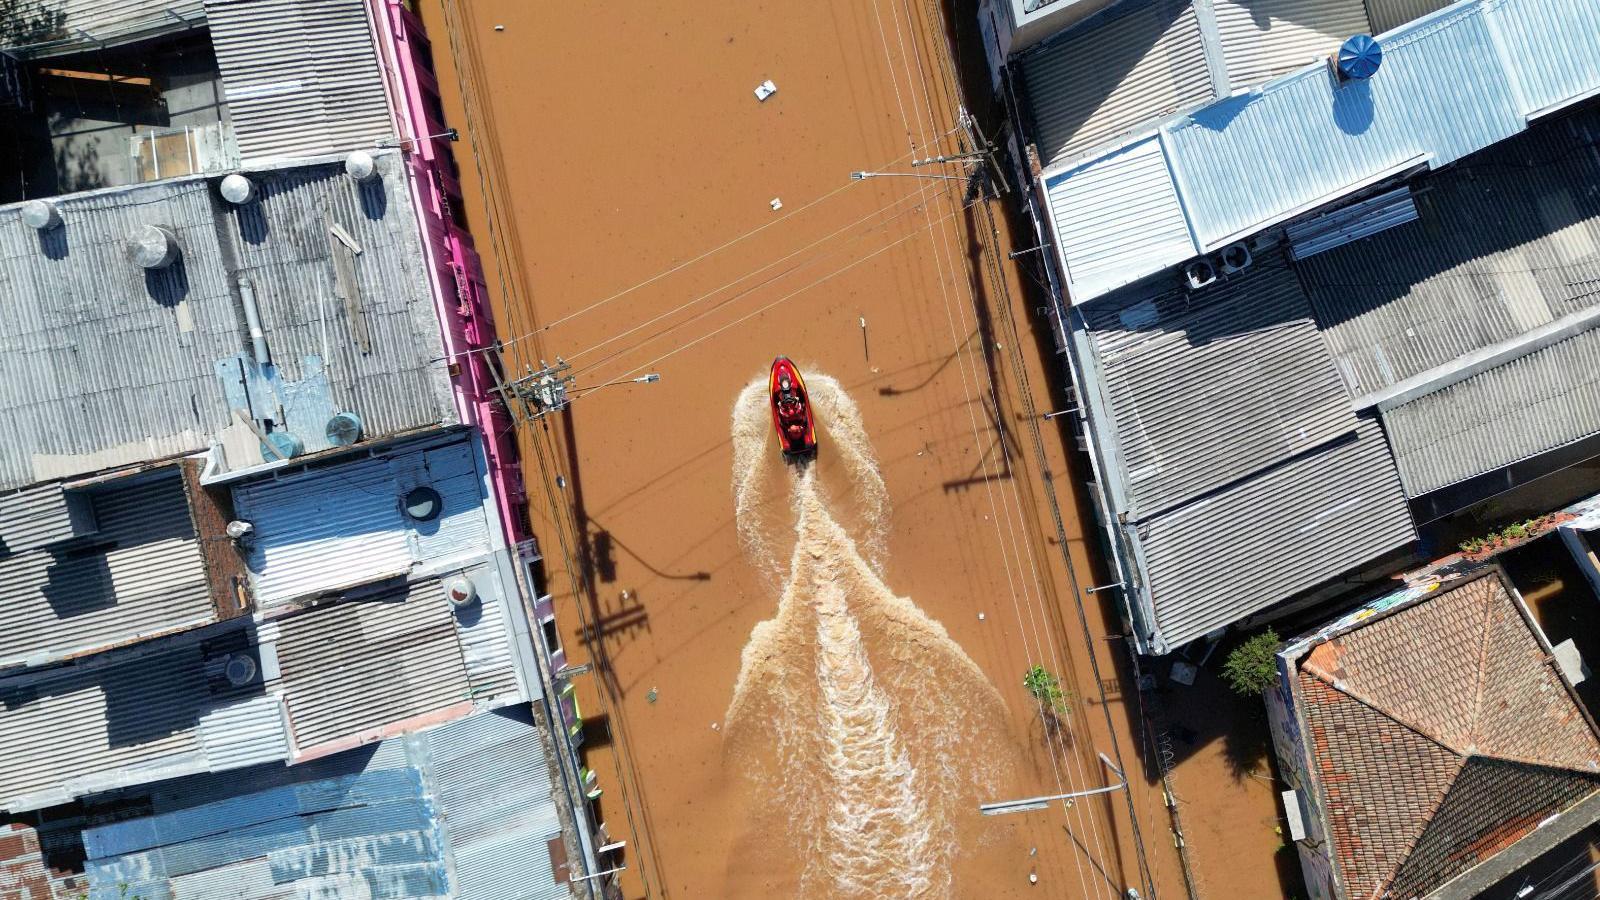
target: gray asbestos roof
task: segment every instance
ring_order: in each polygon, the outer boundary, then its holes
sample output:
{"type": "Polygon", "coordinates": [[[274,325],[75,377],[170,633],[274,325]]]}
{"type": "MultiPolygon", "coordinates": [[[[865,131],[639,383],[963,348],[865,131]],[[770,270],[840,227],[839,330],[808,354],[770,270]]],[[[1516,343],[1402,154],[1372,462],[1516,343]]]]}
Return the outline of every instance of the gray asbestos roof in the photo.
{"type": "Polygon", "coordinates": [[[1129,298],[1090,306],[1084,310],[1113,418],[1116,448],[1127,481],[1129,518],[1141,521],[1353,429],[1357,420],[1315,325],[1303,290],[1280,254],[1274,253],[1240,276],[1207,291],[1130,292],[1129,298]]]}
{"type": "Polygon", "coordinates": [[[1136,528],[1158,633],[1171,649],[1290,597],[1411,541],[1415,534],[1402,489],[1378,425],[1364,422],[1353,437],[1343,438],[1242,483],[1136,528]]]}
{"type": "Polygon", "coordinates": [[[1383,417],[1407,493],[1415,497],[1600,432],[1600,327],[1591,329],[1386,411],[1383,417]]]}
{"type": "Polygon", "coordinates": [[[102,654],[77,664],[0,681],[0,740],[5,748],[6,765],[0,767],[0,808],[14,813],[59,804],[87,793],[199,772],[218,771],[285,758],[282,701],[265,691],[260,674],[250,683],[234,687],[223,674],[229,653],[250,651],[248,635],[239,629],[208,640],[126,654],[102,654]]]}
{"type": "Polygon", "coordinates": [[[1600,191],[1600,159],[1592,150],[1600,135],[1600,110],[1545,123],[1463,160],[1454,167],[1428,177],[1417,197],[1418,220],[1301,261],[1297,265],[1333,354],[1353,396],[1358,398],[1448,365],[1464,355],[1513,340],[1552,321],[1600,305],[1600,191]]]}
{"type": "MultiPolygon", "coordinates": [[[[113,483],[75,496],[86,520],[77,534],[57,534],[51,541],[0,556],[0,668],[60,658],[177,629],[208,623],[216,618],[199,541],[190,516],[184,485],[175,468],[158,475],[113,483]]],[[[36,509],[43,520],[57,520],[54,505],[27,505],[23,501],[41,494],[61,496],[57,490],[31,491],[0,498],[0,509],[36,509]]]]}
{"type": "Polygon", "coordinates": [[[1078,348],[1090,375],[1087,393],[1114,506],[1143,582],[1138,601],[1151,645],[1170,649],[1325,582],[1416,537],[1394,464],[1377,423],[1358,419],[1311,314],[1310,303],[1281,250],[1260,251],[1253,266],[1218,285],[1190,293],[1158,280],[1077,309],[1078,348]]]}
{"type": "Polygon", "coordinates": [[[336,159],[250,172],[260,199],[237,208],[220,199],[214,178],[197,176],[71,195],[56,200],[65,224],[41,234],[20,221],[19,206],[0,207],[0,422],[0,490],[223,445],[229,469],[262,463],[258,440],[233,412],[242,408],[258,429],[289,428],[311,450],[326,448],[325,425],[334,411],[354,411],[372,437],[455,421],[441,347],[417,225],[397,154],[379,153],[381,180],[362,187],[347,179],[336,159]],[[144,270],[130,260],[126,244],[137,225],[166,225],[177,235],[182,257],[166,270],[144,270]],[[273,366],[256,371],[241,298],[241,279],[254,288],[273,366]],[[332,224],[354,238],[359,254],[330,238],[332,224]]]}

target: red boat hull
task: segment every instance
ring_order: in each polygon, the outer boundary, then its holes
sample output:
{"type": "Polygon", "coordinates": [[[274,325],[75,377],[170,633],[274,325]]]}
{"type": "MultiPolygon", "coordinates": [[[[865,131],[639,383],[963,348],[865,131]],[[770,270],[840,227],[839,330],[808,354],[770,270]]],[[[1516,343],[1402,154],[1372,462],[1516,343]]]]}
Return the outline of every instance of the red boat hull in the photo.
{"type": "Polygon", "coordinates": [[[815,455],[817,444],[812,406],[802,376],[789,358],[780,356],[773,361],[769,378],[769,397],[774,425],[784,457],[789,460],[807,459],[815,455]],[[789,381],[786,394],[784,386],[785,380],[789,381]]]}

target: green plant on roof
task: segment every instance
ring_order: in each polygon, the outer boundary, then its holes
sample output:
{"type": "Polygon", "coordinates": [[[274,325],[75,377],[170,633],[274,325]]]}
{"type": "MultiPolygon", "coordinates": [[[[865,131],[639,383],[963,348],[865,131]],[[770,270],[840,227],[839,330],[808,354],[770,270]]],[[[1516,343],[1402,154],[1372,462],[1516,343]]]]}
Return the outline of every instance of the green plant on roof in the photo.
{"type": "Polygon", "coordinates": [[[1227,657],[1222,670],[1225,679],[1233,690],[1242,695],[1257,696],[1278,684],[1276,652],[1281,641],[1274,629],[1268,628],[1232,650],[1227,657]]]}
{"type": "Polygon", "coordinates": [[[1498,529],[1492,530],[1482,537],[1472,538],[1462,541],[1458,546],[1465,554],[1474,555],[1499,549],[1512,542],[1541,534],[1556,522],[1556,518],[1553,513],[1519,522],[1515,522],[1498,529]]]}

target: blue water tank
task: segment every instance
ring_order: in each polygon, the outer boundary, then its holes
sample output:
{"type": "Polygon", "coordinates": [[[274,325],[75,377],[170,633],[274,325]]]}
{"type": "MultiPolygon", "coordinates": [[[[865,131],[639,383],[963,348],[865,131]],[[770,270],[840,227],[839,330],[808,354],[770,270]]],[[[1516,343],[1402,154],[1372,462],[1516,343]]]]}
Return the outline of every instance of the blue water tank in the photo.
{"type": "Polygon", "coordinates": [[[268,462],[295,458],[304,452],[304,445],[301,439],[285,431],[277,431],[266,434],[266,441],[262,447],[263,458],[268,462]]]}
{"type": "Polygon", "coordinates": [[[1377,72],[1381,64],[1383,56],[1382,48],[1374,38],[1365,34],[1357,34],[1346,40],[1341,46],[1337,55],[1337,67],[1341,78],[1362,80],[1370,78],[1377,72]]]}
{"type": "Polygon", "coordinates": [[[329,443],[335,446],[349,446],[359,441],[363,434],[364,425],[359,416],[352,412],[339,412],[329,419],[326,426],[326,436],[329,443]]]}

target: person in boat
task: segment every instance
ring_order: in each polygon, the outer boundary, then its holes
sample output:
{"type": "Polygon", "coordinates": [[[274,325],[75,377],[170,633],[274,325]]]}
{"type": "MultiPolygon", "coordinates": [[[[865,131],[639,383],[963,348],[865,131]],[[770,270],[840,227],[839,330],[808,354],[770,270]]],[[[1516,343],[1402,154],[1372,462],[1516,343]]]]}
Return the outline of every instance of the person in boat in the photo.
{"type": "Polygon", "coordinates": [[[791,440],[798,441],[803,439],[805,430],[804,413],[804,403],[786,374],[780,378],[777,402],[777,408],[780,419],[783,423],[786,436],[791,440]]]}

